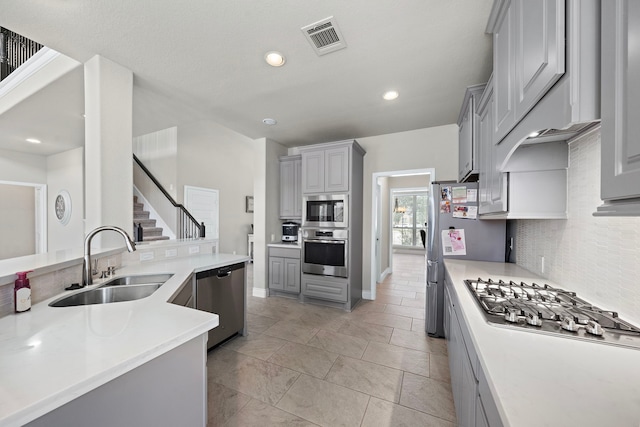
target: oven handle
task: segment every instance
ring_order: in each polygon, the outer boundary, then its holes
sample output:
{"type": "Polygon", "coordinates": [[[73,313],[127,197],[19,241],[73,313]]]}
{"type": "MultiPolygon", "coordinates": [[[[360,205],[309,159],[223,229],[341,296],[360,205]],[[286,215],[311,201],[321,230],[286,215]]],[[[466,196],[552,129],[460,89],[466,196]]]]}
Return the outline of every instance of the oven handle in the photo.
{"type": "Polygon", "coordinates": [[[347,240],[329,240],[309,239],[305,239],[304,242],[324,243],[329,244],[346,244],[347,240]]]}

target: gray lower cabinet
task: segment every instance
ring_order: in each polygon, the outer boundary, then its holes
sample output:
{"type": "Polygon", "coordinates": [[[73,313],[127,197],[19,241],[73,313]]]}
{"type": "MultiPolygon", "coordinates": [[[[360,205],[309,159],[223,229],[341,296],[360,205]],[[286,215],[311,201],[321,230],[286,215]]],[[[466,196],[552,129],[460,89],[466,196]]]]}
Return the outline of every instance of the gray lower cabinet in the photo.
{"type": "Polygon", "coordinates": [[[445,280],[445,316],[444,321],[448,350],[452,389],[458,425],[462,427],[478,427],[485,426],[498,427],[502,426],[494,401],[488,387],[485,375],[479,364],[477,354],[470,337],[468,329],[461,319],[456,297],[450,284],[445,280]]]}
{"type": "Polygon", "coordinates": [[[269,290],[300,294],[300,289],[301,270],[300,263],[300,249],[296,248],[274,248],[270,247],[268,259],[269,261],[269,290]]]}
{"type": "Polygon", "coordinates": [[[306,297],[314,298],[338,302],[345,303],[348,299],[349,284],[347,279],[325,276],[303,274],[302,279],[302,294],[306,297]]]}

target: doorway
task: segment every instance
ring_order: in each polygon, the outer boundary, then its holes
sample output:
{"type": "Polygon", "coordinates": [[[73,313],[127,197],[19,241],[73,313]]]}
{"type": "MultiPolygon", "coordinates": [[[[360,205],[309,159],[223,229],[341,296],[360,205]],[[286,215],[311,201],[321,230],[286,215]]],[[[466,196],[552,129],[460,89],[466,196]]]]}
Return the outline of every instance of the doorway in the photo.
{"type": "Polygon", "coordinates": [[[393,247],[391,235],[391,226],[393,214],[393,202],[390,183],[394,178],[402,178],[411,179],[414,184],[407,185],[408,188],[426,190],[431,182],[435,180],[435,168],[430,168],[420,169],[380,172],[372,173],[372,221],[373,225],[371,233],[371,268],[370,275],[371,279],[369,299],[375,300],[377,283],[382,282],[386,276],[393,272],[393,247]]]}
{"type": "Polygon", "coordinates": [[[46,212],[47,200],[47,186],[43,184],[6,181],[0,181],[0,196],[3,200],[3,206],[0,210],[0,226],[3,230],[2,235],[5,240],[13,243],[9,246],[0,249],[0,259],[4,259],[47,252],[47,216],[46,212]]]}

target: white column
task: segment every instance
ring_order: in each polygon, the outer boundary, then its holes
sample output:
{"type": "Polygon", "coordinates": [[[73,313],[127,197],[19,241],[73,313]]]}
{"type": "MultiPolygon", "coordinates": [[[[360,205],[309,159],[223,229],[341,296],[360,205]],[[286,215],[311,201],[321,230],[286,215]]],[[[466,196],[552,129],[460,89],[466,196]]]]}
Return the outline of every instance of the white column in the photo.
{"type": "MultiPolygon", "coordinates": [[[[132,108],[133,86],[133,72],[103,57],[96,55],[85,63],[85,234],[98,226],[107,225],[119,226],[131,234],[133,213],[132,108]]],[[[112,232],[103,232],[94,240],[96,247],[119,247],[123,245],[122,237],[112,232]]]]}

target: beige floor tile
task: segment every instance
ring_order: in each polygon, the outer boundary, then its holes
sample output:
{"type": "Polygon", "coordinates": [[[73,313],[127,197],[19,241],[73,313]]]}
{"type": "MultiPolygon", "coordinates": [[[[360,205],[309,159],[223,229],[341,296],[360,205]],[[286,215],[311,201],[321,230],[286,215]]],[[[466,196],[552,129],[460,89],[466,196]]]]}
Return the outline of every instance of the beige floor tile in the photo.
{"type": "Polygon", "coordinates": [[[377,290],[375,302],[377,303],[386,304],[393,304],[400,305],[402,301],[403,296],[394,296],[382,294],[379,292],[382,290],[377,290]]]}
{"type": "Polygon", "coordinates": [[[278,322],[278,319],[263,316],[247,312],[247,329],[249,333],[253,332],[258,333],[262,333],[267,329],[274,324],[278,322]]]}
{"type": "Polygon", "coordinates": [[[314,306],[309,306],[309,311],[303,314],[297,319],[296,324],[313,328],[335,330],[345,319],[348,313],[338,309],[314,306]]]}
{"type": "Polygon", "coordinates": [[[425,309],[426,303],[427,302],[423,299],[417,299],[403,298],[402,301],[401,305],[404,306],[425,309]]]}
{"type": "MultiPolygon", "coordinates": [[[[253,314],[280,320],[290,320],[299,318],[303,313],[302,309],[292,303],[275,302],[271,301],[279,298],[273,297],[262,299],[267,301],[249,303],[247,307],[247,312],[253,314]]],[[[251,300],[256,300],[260,298],[254,298],[251,300]]]]}
{"type": "MultiPolygon", "coordinates": [[[[257,400],[253,399],[238,413],[228,421],[225,427],[267,427],[271,426],[294,427],[312,427],[316,425],[294,415],[269,405],[257,400]]],[[[206,427],[213,427],[209,425],[206,427]]]]}
{"type": "Polygon", "coordinates": [[[316,377],[321,379],[325,377],[338,357],[338,354],[326,351],[307,345],[293,343],[289,343],[276,352],[268,361],[284,367],[316,377]]]}
{"type": "Polygon", "coordinates": [[[327,351],[344,355],[355,358],[361,358],[367,346],[368,342],[363,339],[331,331],[321,330],[307,342],[308,345],[314,347],[327,351]]]}
{"type": "Polygon", "coordinates": [[[400,316],[404,316],[414,318],[423,319],[425,316],[425,310],[421,308],[417,308],[404,306],[400,305],[388,305],[385,309],[385,313],[395,314],[400,316]]]}
{"type": "Polygon", "coordinates": [[[219,348],[209,354],[207,363],[209,379],[214,382],[236,390],[267,403],[276,404],[300,374],[292,370],[223,348],[219,348]]]}
{"type": "Polygon", "coordinates": [[[251,397],[242,393],[209,380],[208,383],[208,406],[207,410],[208,416],[207,427],[213,427],[222,426],[228,420],[240,411],[251,399],[251,397]]]}
{"type": "Polygon", "coordinates": [[[378,289],[377,291],[377,295],[396,296],[408,298],[416,298],[416,292],[414,291],[405,291],[393,289],[389,290],[390,289],[378,289]]]}
{"type": "Polygon", "coordinates": [[[354,311],[359,312],[384,312],[386,304],[374,301],[368,300],[361,300],[356,306],[354,311]]]}
{"type": "Polygon", "coordinates": [[[336,332],[370,341],[382,342],[383,343],[388,343],[391,337],[393,331],[392,327],[371,324],[354,320],[345,322],[338,328],[336,332]]]}
{"type": "Polygon", "coordinates": [[[411,328],[412,319],[408,317],[400,316],[392,314],[384,313],[366,313],[359,313],[355,314],[357,320],[368,323],[402,329],[410,330],[411,328]]]}
{"type": "Polygon", "coordinates": [[[441,338],[433,338],[428,336],[424,331],[408,331],[395,328],[390,341],[390,344],[421,351],[433,353],[447,354],[446,345],[446,341],[441,338]]]}
{"type": "Polygon", "coordinates": [[[394,290],[406,291],[413,292],[425,292],[426,286],[426,281],[425,284],[416,284],[398,285],[394,286],[394,290]]]}
{"type": "Polygon", "coordinates": [[[425,320],[423,319],[413,319],[411,329],[411,331],[416,331],[425,332],[425,320]]]}
{"type": "Polygon", "coordinates": [[[401,405],[424,412],[451,421],[455,421],[455,412],[451,389],[451,385],[448,383],[417,375],[406,372],[404,376],[400,401],[401,405]]]}
{"type": "Polygon", "coordinates": [[[372,397],[367,408],[361,427],[394,427],[399,426],[414,427],[455,427],[452,423],[434,416],[408,408],[383,400],[372,397]]]}
{"type": "Polygon", "coordinates": [[[380,343],[370,342],[362,358],[362,360],[380,364],[389,367],[406,371],[420,375],[429,376],[429,353],[419,351],[393,345],[380,343]]]}
{"type": "Polygon", "coordinates": [[[403,374],[402,371],[372,363],[343,356],[340,356],[335,362],[325,379],[330,382],[383,399],[397,403],[399,400],[403,374]]]}
{"type": "Polygon", "coordinates": [[[302,374],[276,406],[281,409],[322,426],[332,427],[343,426],[347,427],[359,426],[363,418],[369,399],[368,395],[337,385],[302,374]]]}
{"type": "Polygon", "coordinates": [[[430,356],[430,370],[429,377],[433,379],[442,381],[447,382],[451,381],[450,377],[449,360],[447,355],[441,354],[432,353],[430,356]]]}
{"type": "Polygon", "coordinates": [[[224,344],[224,348],[263,360],[266,360],[287,343],[288,341],[262,334],[250,333],[246,336],[239,336],[224,344]]]}
{"type": "Polygon", "coordinates": [[[297,322],[285,320],[286,321],[280,321],[264,331],[264,334],[287,340],[293,342],[304,344],[308,342],[320,329],[297,324],[297,322]]]}

